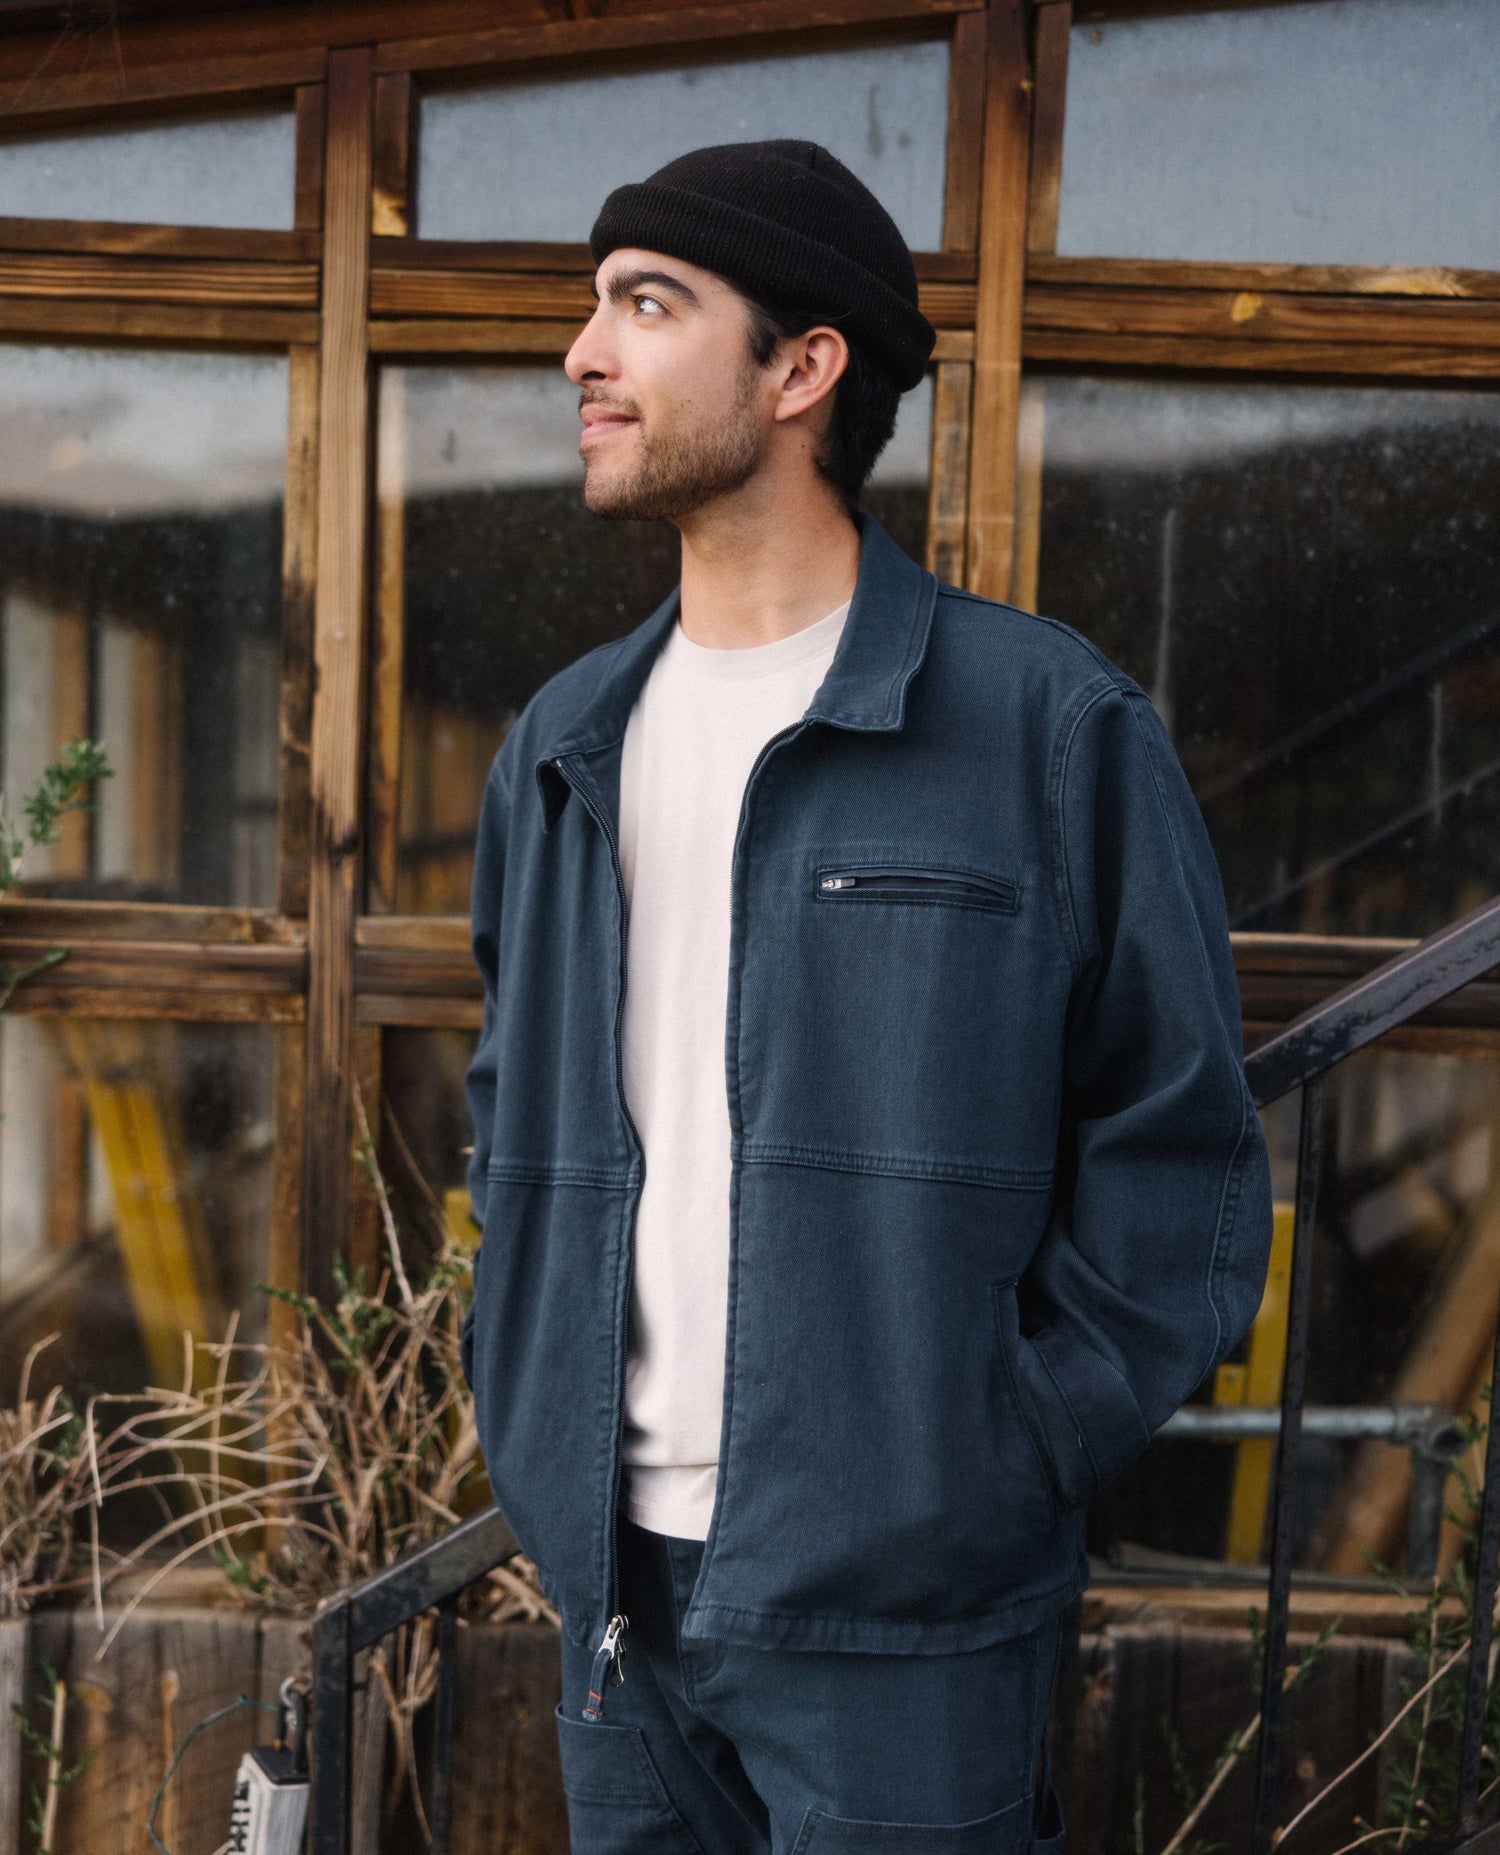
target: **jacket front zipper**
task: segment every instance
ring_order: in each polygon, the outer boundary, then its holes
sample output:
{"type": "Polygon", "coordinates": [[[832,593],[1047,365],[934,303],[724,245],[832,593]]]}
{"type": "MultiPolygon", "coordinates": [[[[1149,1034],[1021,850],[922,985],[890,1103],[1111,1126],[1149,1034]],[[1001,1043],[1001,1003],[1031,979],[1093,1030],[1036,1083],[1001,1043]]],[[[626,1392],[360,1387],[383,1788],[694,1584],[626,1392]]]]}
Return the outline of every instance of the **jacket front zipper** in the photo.
{"type": "MultiPolygon", "coordinates": [[[[624,1636],[629,1618],[616,1611],[618,1584],[615,1514],[621,1470],[621,1421],[623,1412],[626,1347],[623,1335],[617,1335],[619,1366],[610,1484],[609,1517],[606,1526],[606,1570],[605,1611],[609,1621],[595,1654],[584,1719],[602,1721],[607,1684],[624,1682],[624,1636]]],[[[623,1082],[622,1025],[627,968],[628,907],[616,835],[605,814],[586,790],[567,778],[563,757],[554,757],[551,763],[579,795],[605,834],[615,875],[619,916],[620,969],[615,1022],[615,1081],[622,1116],[634,1144],[642,1181],[645,1161],[644,1146],[629,1110],[623,1082]]],[[[813,718],[805,716],[773,736],[762,747],[746,780],[731,858],[731,878],[738,855],[753,786],[764,760],[777,745],[801,732],[813,718]]],[[[626,1297],[627,1312],[634,1261],[634,1227],[642,1187],[638,1181],[627,1230],[626,1297]]],[[[731,1120],[738,1092],[730,1089],[731,1120]]],[[[737,1232],[731,1229],[731,1260],[737,1232]]],[[[716,1520],[716,1509],[710,1520],[710,1537],[716,1520]]],[[[733,1132],[737,1138],[742,1130],[736,1125],[733,1132]]],[[[728,1363],[726,1359],[726,1394],[728,1382],[728,1363]]]]}
{"type": "Polygon", "coordinates": [[[605,1691],[611,1677],[617,1685],[624,1682],[623,1658],[625,1650],[623,1635],[629,1620],[623,1615],[618,1614],[611,1617],[604,1636],[596,1653],[591,1671],[588,1700],[582,1711],[585,1720],[602,1721],[605,1691]]]}
{"type": "Polygon", "coordinates": [[[1001,878],[993,878],[970,872],[940,870],[924,866],[881,865],[818,869],[816,876],[817,899],[949,901],[972,906],[1014,912],[1017,900],[1017,885],[1001,878]]]}
{"type": "MultiPolygon", "coordinates": [[[[618,1578],[615,1517],[621,1469],[621,1433],[626,1355],[625,1323],[621,1323],[616,1336],[619,1363],[616,1391],[617,1416],[613,1436],[608,1520],[605,1529],[606,1570],[605,1597],[606,1631],[597,1648],[591,1673],[589,1698],[582,1717],[592,1721],[602,1720],[606,1687],[611,1677],[617,1685],[625,1679],[623,1664],[628,1617],[616,1612],[618,1578]]],[[[618,909],[619,978],[614,1032],[615,1078],[621,1114],[635,1148],[639,1173],[627,1227],[625,1291],[627,1314],[634,1257],[634,1227],[644,1175],[644,1147],[628,1107],[623,1081],[622,1024],[627,969],[626,948],[628,909],[617,839],[607,817],[587,791],[568,779],[604,832],[615,875],[618,909]]],[[[563,756],[554,758],[551,765],[567,780],[563,756]]]]}

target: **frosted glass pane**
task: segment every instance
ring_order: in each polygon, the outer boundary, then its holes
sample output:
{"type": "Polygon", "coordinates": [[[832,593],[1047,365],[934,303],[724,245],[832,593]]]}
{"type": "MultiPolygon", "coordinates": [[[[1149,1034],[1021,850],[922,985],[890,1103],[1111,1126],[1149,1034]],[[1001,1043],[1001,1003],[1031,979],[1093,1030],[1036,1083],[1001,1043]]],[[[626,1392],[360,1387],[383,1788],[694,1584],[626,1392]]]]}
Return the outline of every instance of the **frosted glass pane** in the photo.
{"type": "Polygon", "coordinates": [[[95,812],[68,818],[60,843],[27,850],[22,872],[30,894],[215,905],[274,906],[282,620],[282,544],[288,387],[286,357],[14,344],[0,344],[0,785],[14,809],[71,733],[102,739],[114,774],[98,786],[95,812]]]}
{"type": "Polygon", "coordinates": [[[617,184],[642,178],[677,155],[706,144],[779,137],[812,138],[831,150],[878,195],[915,251],[941,248],[949,50],[945,39],[756,57],[651,70],[428,91],[419,100],[417,162],[418,232],[432,238],[584,242],[605,195],[617,184]]]}
{"type": "Polygon", "coordinates": [[[1165,259],[1500,268],[1500,7],[1491,0],[1307,0],[1297,4],[1074,25],[1070,35],[1065,136],[1057,240],[1058,254],[1165,259]]]}
{"type": "Polygon", "coordinates": [[[1500,890],[1500,393],[1466,388],[1159,379],[1057,372],[1045,375],[1039,609],[1082,630],[1143,686],[1169,728],[1214,840],[1233,929],[1322,934],[1425,936],[1500,890]]]}
{"type": "MultiPolygon", "coordinates": [[[[396,907],[400,913],[463,913],[468,905],[477,810],[491,759],[523,705],[541,684],[575,658],[641,623],[679,578],[680,538],[671,523],[603,519],[588,512],[582,500],[583,467],[578,454],[578,391],[559,366],[422,365],[384,367],[378,399],[379,548],[382,559],[400,561],[404,688],[396,907]]],[[[915,559],[925,552],[932,414],[931,375],[900,399],[896,432],[876,465],[862,501],[915,559]]]]}
{"type": "Polygon", "coordinates": [[[294,224],[294,117],[290,109],[274,108],[173,122],[114,126],[0,140],[0,216],[285,229],[294,224]]]}
{"type": "MultiPolygon", "coordinates": [[[[236,1344],[252,1346],[266,1341],[269,1297],[258,1285],[271,1275],[273,1052],[280,1031],[267,1025],[127,1020],[39,1012],[8,1016],[0,1026],[0,1400],[14,1407],[26,1351],[51,1336],[34,1359],[29,1396],[66,1385],[80,1405],[94,1393],[136,1393],[146,1385],[181,1385],[185,1331],[200,1341],[223,1341],[230,1312],[237,1312],[236,1344]]],[[[128,1501],[105,1501],[99,1517],[119,1547],[130,1522],[128,1501]]],[[[119,1407],[98,1412],[105,1428],[124,1416],[119,1407]]],[[[243,1355],[235,1364],[236,1375],[255,1363],[243,1355]]]]}

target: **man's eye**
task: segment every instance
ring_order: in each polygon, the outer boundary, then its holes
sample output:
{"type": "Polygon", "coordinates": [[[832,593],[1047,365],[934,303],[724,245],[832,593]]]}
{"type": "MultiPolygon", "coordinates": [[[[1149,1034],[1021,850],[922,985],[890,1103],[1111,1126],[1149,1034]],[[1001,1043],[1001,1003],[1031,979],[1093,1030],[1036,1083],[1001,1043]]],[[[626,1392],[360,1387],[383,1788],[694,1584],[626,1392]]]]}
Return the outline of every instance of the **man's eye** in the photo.
{"type": "Polygon", "coordinates": [[[664,305],[659,300],[652,296],[644,294],[638,294],[633,297],[633,301],[638,305],[645,303],[653,304],[658,309],[663,309],[664,305]]]}

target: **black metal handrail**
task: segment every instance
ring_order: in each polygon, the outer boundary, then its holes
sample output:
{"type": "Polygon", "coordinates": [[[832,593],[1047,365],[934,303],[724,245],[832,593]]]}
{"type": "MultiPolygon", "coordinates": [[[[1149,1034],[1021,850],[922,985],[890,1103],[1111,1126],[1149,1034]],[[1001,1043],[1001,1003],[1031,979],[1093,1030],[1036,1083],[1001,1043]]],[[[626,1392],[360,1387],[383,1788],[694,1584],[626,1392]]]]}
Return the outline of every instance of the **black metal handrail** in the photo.
{"type": "MultiPolygon", "coordinates": [[[[1252,1855],[1270,1855],[1281,1742],[1292,1563],[1292,1475],[1303,1425],[1311,1294],[1312,1235],[1322,1166],[1322,1081],[1328,1070],[1500,964],[1500,899],[1477,908],[1299,1015],[1248,1054],[1244,1068],[1257,1109],[1300,1087],[1302,1097],[1286,1352],[1272,1497],[1272,1538],[1252,1855]]],[[[434,1606],[439,1611],[437,1711],[434,1726],[432,1825],[434,1855],[447,1855],[451,1814],[451,1756],[457,1609],[460,1592],[520,1550],[498,1509],[491,1507],[394,1565],[339,1594],[319,1612],[314,1622],[310,1835],[310,1855],[347,1855],[350,1825],[353,1670],[357,1653],[434,1606]]],[[[1479,1833],[1479,1770],[1500,1532],[1500,1424],[1488,1431],[1457,1820],[1441,1839],[1406,1843],[1407,1855],[1458,1855],[1479,1833]]],[[[1497,1368],[1500,1364],[1500,1319],[1496,1319],[1497,1368]]]]}
{"type": "Polygon", "coordinates": [[[436,1715],[434,1722],[431,1821],[434,1855],[447,1855],[451,1817],[451,1760],[458,1600],[464,1588],[517,1554],[520,1548],[498,1508],[491,1506],[393,1565],[336,1595],[316,1615],[313,1627],[312,1741],[310,1754],[309,1847],[312,1855],[348,1855],[351,1810],[354,1665],[358,1653],[434,1606],[438,1609],[436,1715]]]}
{"type": "MultiPolygon", "coordinates": [[[[1284,1376],[1273,1483],[1272,1528],[1252,1855],[1269,1855],[1272,1844],[1284,1701],[1293,1544],[1292,1478],[1302,1428],[1311,1304],[1313,1233],[1323,1160],[1323,1080],[1330,1069],[1500,964],[1500,899],[1483,904],[1301,1014],[1249,1053],[1244,1068],[1258,1109],[1300,1087],[1301,1111],[1284,1376]]],[[[1456,1820],[1441,1839],[1407,1844],[1408,1855],[1452,1855],[1479,1832],[1478,1790],[1500,1528],[1500,1424],[1488,1428],[1456,1820]]],[[[1500,1314],[1497,1309],[1495,1367],[1500,1370],[1500,1314]]]]}

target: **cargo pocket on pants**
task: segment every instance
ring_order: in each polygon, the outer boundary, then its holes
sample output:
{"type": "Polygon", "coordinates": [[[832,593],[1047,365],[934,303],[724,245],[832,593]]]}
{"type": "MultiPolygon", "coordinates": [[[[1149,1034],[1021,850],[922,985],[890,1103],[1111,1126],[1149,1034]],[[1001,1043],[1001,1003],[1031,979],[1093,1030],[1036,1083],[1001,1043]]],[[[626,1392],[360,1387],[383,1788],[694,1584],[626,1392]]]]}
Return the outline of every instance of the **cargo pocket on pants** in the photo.
{"type": "Polygon", "coordinates": [[[1030,1855],[1034,1799],[1028,1796],[1005,1809],[955,1825],[900,1824],[839,1817],[809,1807],[791,1855],[822,1855],[823,1851],[867,1851],[871,1855],[1030,1855]]]}
{"type": "Polygon", "coordinates": [[[571,1855],[705,1855],[703,1850],[673,1804],[648,1749],[641,1727],[579,1720],[565,1713],[560,1702],[555,1709],[563,1787],[567,1802],[571,1855]]]}

